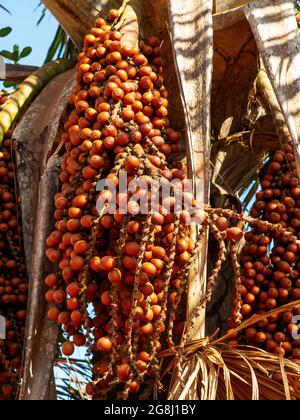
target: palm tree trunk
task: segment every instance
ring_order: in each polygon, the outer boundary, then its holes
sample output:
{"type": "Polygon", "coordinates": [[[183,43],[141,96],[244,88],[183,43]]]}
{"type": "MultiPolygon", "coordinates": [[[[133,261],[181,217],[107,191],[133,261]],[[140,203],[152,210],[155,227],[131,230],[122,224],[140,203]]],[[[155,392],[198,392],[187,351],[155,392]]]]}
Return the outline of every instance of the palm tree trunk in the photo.
{"type": "Polygon", "coordinates": [[[53,366],[57,350],[58,328],[54,323],[48,320],[47,313],[49,309],[44,297],[45,293],[44,277],[51,272],[51,264],[45,261],[46,239],[53,229],[53,196],[58,192],[59,184],[60,156],[55,151],[60,141],[59,134],[61,128],[61,116],[67,104],[73,84],[74,73],[72,70],[57,77],[47,86],[25,114],[13,135],[16,143],[18,182],[21,187],[20,192],[25,252],[30,283],[29,288],[27,318],[26,323],[23,374],[19,400],[45,400],[53,398],[53,366]]]}

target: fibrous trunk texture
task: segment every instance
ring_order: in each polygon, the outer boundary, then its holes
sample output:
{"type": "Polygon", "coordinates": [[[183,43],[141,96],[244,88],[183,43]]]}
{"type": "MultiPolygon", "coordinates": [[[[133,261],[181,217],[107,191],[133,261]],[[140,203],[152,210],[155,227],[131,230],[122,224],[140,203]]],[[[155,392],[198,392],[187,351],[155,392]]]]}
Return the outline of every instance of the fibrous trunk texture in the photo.
{"type": "Polygon", "coordinates": [[[59,156],[55,151],[58,145],[58,132],[60,128],[60,121],[73,85],[73,70],[56,77],[43,91],[23,117],[21,122],[14,133],[17,151],[17,160],[18,178],[20,189],[26,259],[30,282],[28,304],[26,334],[26,348],[24,359],[23,379],[19,399],[24,400],[40,400],[49,399],[50,385],[53,373],[53,364],[56,353],[58,333],[57,327],[47,319],[48,306],[44,298],[45,290],[43,279],[48,273],[49,267],[45,260],[46,239],[53,228],[52,224],[53,196],[58,191],[60,160],[59,156]]]}

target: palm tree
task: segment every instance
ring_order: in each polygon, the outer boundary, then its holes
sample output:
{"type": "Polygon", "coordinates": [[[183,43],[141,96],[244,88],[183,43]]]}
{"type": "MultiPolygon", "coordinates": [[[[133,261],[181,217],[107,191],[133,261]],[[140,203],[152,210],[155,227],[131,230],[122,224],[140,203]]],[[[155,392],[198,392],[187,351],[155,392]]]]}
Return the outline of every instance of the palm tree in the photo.
{"type": "MultiPolygon", "coordinates": [[[[267,153],[274,149],[282,139],[291,138],[299,158],[300,120],[300,77],[296,54],[300,52],[295,20],[292,15],[294,5],[292,0],[260,0],[252,2],[241,0],[214,1],[206,0],[143,0],[123,1],[127,15],[139,22],[142,36],[157,34],[163,41],[166,60],[166,80],[170,90],[171,116],[177,129],[186,132],[186,154],[191,178],[202,185],[202,202],[217,207],[244,210],[255,194],[257,185],[257,173],[267,153]],[[287,27],[295,32],[293,38],[285,31],[287,27]],[[281,25],[283,19],[289,24],[281,25]]],[[[71,87],[73,74],[72,70],[58,76],[48,84],[24,116],[15,134],[16,139],[27,138],[32,127],[37,124],[36,135],[18,152],[20,161],[29,162],[19,166],[19,183],[25,186],[21,194],[24,226],[29,226],[25,232],[27,259],[31,282],[24,374],[20,399],[44,399],[52,397],[52,370],[58,335],[57,328],[47,320],[42,279],[47,269],[43,258],[45,238],[51,227],[52,197],[58,187],[55,177],[58,173],[59,157],[55,152],[46,163],[45,159],[55,144],[61,116],[71,87]],[[45,147],[36,148],[34,168],[28,157],[33,145],[44,132],[45,147]],[[47,110],[47,115],[37,121],[31,119],[35,111],[40,108],[47,110]],[[47,125],[50,118],[52,122],[51,129],[47,125]]],[[[207,276],[212,270],[216,256],[207,236],[189,279],[187,322],[193,318],[194,327],[189,340],[202,339],[219,328],[224,332],[226,328],[225,321],[230,314],[231,288],[227,281],[222,281],[206,311],[198,308],[198,299],[206,284],[207,276]]],[[[82,40],[98,14],[112,7],[120,7],[120,1],[88,0],[42,0],[43,4],[55,15],[61,26],[52,47],[56,51],[64,30],[78,49],[82,46],[82,40]]],[[[231,263],[226,263],[219,278],[232,279],[231,263]]]]}

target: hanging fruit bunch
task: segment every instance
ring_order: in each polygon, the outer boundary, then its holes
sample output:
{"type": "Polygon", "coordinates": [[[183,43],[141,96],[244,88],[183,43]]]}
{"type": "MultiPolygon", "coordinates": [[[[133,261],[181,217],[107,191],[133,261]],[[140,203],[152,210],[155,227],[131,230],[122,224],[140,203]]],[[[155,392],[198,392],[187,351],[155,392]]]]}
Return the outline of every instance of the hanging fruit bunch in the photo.
{"type": "Polygon", "coordinates": [[[9,138],[10,132],[0,149],[0,315],[4,317],[6,321],[6,340],[0,339],[0,400],[13,399],[16,394],[19,381],[25,324],[27,296],[27,287],[26,268],[24,262],[21,226],[19,218],[19,214],[17,192],[15,181],[14,160],[13,161],[14,151],[13,141],[9,138]]]}
{"type": "MultiPolygon", "coordinates": [[[[300,223],[300,185],[292,145],[285,144],[281,150],[276,150],[263,169],[261,183],[261,190],[257,192],[256,199],[251,212],[251,216],[264,222],[258,225],[249,225],[253,228],[245,234],[246,244],[242,250],[241,260],[242,266],[242,277],[239,289],[239,297],[235,302],[234,316],[236,321],[242,321],[257,313],[261,313],[275,309],[283,305],[300,299],[300,262],[299,255],[300,223]],[[278,225],[272,228],[269,223],[278,225]]],[[[244,333],[238,337],[238,341],[261,347],[269,352],[277,354],[288,358],[299,364],[300,360],[300,339],[298,335],[297,318],[300,314],[300,308],[291,312],[287,312],[264,320],[250,328],[246,329],[244,333]]]]}
{"type": "MultiPolygon", "coordinates": [[[[109,14],[110,25],[102,18],[97,19],[91,33],[85,37],[83,52],[79,54],[77,68],[77,84],[70,100],[70,112],[62,139],[66,147],[61,168],[61,192],[55,196],[55,229],[47,240],[47,257],[55,266],[55,271],[47,276],[45,282],[48,288],[46,299],[50,303],[49,318],[61,325],[70,339],[62,345],[62,352],[67,356],[72,356],[75,346],[87,345],[94,354],[94,381],[86,390],[96,398],[105,398],[113,392],[114,397],[126,398],[140,390],[146,378],[153,378],[159,386],[159,362],[157,356],[162,347],[173,347],[181,339],[185,317],[185,298],[190,267],[201,240],[201,229],[198,238],[191,238],[190,224],[191,218],[199,225],[210,225],[214,236],[221,243],[217,266],[209,280],[208,296],[203,297],[202,306],[209,297],[225,257],[223,238],[215,224],[196,204],[185,172],[185,165],[173,159],[173,155],[181,151],[181,134],[169,127],[168,112],[168,94],[163,81],[163,64],[159,39],[152,37],[136,46],[127,42],[126,34],[116,30],[115,24],[119,11],[111,10],[109,14]],[[170,186],[169,194],[161,194],[160,185],[170,186]],[[184,201],[188,208],[178,210],[177,205],[184,201]],[[131,187],[124,191],[122,176],[126,176],[125,186],[131,187]]],[[[223,228],[234,241],[243,236],[239,228],[223,228]]]]}

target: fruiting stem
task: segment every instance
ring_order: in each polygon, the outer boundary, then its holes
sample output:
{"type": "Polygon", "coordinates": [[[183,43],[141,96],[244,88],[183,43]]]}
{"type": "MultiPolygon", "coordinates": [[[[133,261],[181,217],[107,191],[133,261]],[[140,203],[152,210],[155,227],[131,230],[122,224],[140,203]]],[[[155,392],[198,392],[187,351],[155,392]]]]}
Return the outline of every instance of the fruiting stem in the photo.
{"type": "Polygon", "coordinates": [[[233,319],[236,324],[242,323],[241,322],[241,308],[242,304],[240,286],[241,288],[242,282],[241,277],[241,273],[240,269],[241,267],[239,263],[238,258],[237,250],[233,242],[230,239],[229,244],[228,244],[231,256],[232,263],[235,275],[235,294],[234,298],[236,301],[235,307],[233,309],[233,319]]]}
{"type": "Polygon", "coordinates": [[[73,67],[73,62],[65,59],[60,59],[47,64],[39,69],[21,83],[16,91],[3,106],[0,111],[0,145],[2,142],[5,135],[9,130],[20,113],[29,102],[34,99],[37,95],[49,81],[59,74],[73,67]]]}
{"type": "Polygon", "coordinates": [[[199,302],[197,306],[194,310],[189,323],[187,327],[187,339],[190,333],[193,329],[194,324],[198,318],[199,314],[203,308],[211,300],[213,291],[219,276],[222,266],[226,259],[226,248],[225,243],[221,234],[218,228],[214,225],[213,221],[209,218],[207,218],[207,223],[214,237],[218,242],[219,246],[219,250],[216,263],[215,262],[215,267],[211,275],[208,280],[207,285],[207,291],[205,295],[200,297],[199,302]]]}

